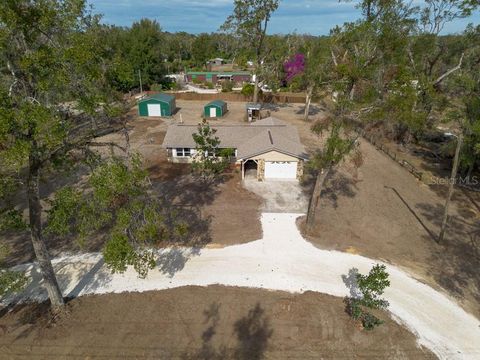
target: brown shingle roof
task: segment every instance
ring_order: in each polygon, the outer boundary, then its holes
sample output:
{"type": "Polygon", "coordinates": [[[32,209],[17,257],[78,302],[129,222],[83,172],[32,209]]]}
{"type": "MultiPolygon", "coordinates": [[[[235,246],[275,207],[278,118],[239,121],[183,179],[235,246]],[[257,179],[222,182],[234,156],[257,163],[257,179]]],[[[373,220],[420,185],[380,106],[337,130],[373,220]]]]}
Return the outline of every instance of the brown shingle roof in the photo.
{"type": "MultiPolygon", "coordinates": [[[[237,148],[237,159],[244,159],[274,150],[300,158],[306,159],[307,155],[304,147],[301,143],[297,130],[294,126],[291,126],[278,119],[270,117],[251,124],[231,125],[211,125],[211,127],[217,130],[215,135],[221,140],[221,147],[237,148]]],[[[196,145],[193,139],[192,135],[197,132],[197,125],[191,125],[175,124],[169,126],[162,146],[166,148],[186,147],[195,148],[196,145]]]]}

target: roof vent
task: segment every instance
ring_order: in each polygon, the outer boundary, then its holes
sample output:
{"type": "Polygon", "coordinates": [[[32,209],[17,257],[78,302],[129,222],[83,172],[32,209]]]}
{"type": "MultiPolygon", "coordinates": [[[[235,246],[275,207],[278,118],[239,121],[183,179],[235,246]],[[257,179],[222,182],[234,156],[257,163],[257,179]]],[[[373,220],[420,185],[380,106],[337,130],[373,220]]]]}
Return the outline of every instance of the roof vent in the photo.
{"type": "Polygon", "coordinates": [[[268,133],[271,145],[273,145],[273,140],[270,130],[268,130],[268,133]]]}

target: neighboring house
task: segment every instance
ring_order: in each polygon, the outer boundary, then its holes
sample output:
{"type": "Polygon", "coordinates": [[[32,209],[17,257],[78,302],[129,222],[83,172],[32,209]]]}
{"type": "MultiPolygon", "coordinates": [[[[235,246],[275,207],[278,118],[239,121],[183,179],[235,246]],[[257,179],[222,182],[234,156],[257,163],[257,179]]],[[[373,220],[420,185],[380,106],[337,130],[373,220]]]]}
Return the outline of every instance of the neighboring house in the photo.
{"type": "MultiPolygon", "coordinates": [[[[271,179],[298,179],[303,175],[304,162],[308,158],[304,147],[301,143],[296,127],[289,125],[278,119],[270,117],[251,124],[225,125],[209,125],[217,131],[215,135],[220,139],[220,148],[230,148],[235,150],[235,157],[231,160],[241,169],[242,177],[255,178],[260,181],[271,179]]],[[[192,161],[196,145],[193,139],[192,135],[198,131],[198,126],[194,125],[175,124],[169,126],[162,146],[167,149],[169,161],[180,163],[187,163],[192,161]]]]}
{"type": "Polygon", "coordinates": [[[208,118],[212,118],[223,117],[226,113],[228,111],[227,104],[225,101],[221,100],[214,100],[204,106],[204,117],[208,118]]]}
{"type": "Polygon", "coordinates": [[[168,94],[160,93],[149,96],[138,101],[138,110],[139,116],[155,117],[172,116],[176,109],[175,97],[168,94]]]}
{"type": "Polygon", "coordinates": [[[190,72],[190,71],[185,74],[185,81],[189,83],[196,81],[201,82],[210,82],[216,84],[222,81],[228,80],[238,84],[246,83],[251,81],[251,74],[248,72],[239,71],[237,72],[234,71],[230,72],[190,72]]]}

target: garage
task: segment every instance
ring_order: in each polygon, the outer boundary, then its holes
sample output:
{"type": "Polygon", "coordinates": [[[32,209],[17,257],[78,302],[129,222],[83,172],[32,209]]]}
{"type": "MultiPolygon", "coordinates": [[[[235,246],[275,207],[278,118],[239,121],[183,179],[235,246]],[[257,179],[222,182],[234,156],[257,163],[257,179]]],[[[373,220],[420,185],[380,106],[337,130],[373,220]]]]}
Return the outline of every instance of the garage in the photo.
{"type": "Polygon", "coordinates": [[[168,94],[158,93],[143,99],[138,102],[138,112],[140,116],[155,117],[172,116],[176,109],[175,97],[168,94]]]}
{"type": "Polygon", "coordinates": [[[298,162],[268,161],[265,164],[265,179],[297,179],[297,166],[298,162]]]}
{"type": "Polygon", "coordinates": [[[216,100],[209,103],[204,106],[204,116],[207,118],[213,118],[220,117],[224,116],[227,111],[227,103],[221,100],[216,100]]]}

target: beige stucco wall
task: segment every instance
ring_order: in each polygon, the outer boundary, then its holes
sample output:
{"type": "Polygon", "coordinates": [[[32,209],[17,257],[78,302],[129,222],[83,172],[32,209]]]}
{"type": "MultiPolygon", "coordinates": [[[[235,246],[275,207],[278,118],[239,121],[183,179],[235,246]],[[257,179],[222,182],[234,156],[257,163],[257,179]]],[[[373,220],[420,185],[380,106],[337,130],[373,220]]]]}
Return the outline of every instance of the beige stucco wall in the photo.
{"type": "Polygon", "coordinates": [[[275,151],[269,151],[271,152],[264,153],[254,157],[249,158],[253,160],[257,160],[261,159],[265,161],[280,161],[291,162],[295,162],[299,161],[299,159],[295,157],[288,155],[275,151]]]}

